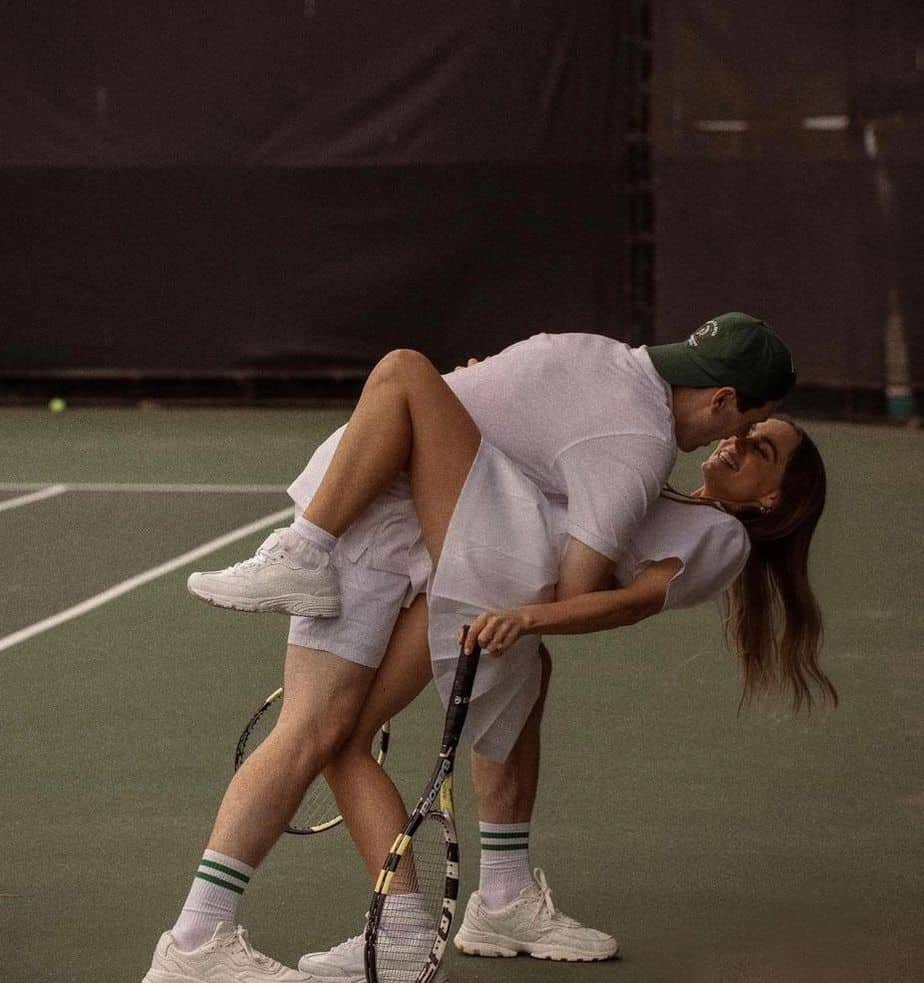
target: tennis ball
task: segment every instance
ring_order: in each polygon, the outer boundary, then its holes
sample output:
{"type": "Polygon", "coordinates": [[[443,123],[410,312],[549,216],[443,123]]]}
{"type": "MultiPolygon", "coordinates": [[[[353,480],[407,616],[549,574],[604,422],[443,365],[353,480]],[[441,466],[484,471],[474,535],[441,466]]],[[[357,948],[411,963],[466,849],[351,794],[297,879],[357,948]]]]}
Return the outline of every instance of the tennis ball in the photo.
{"type": "Polygon", "coordinates": [[[53,413],[59,413],[64,412],[67,408],[67,403],[63,398],[55,397],[48,402],[48,409],[53,413]]]}

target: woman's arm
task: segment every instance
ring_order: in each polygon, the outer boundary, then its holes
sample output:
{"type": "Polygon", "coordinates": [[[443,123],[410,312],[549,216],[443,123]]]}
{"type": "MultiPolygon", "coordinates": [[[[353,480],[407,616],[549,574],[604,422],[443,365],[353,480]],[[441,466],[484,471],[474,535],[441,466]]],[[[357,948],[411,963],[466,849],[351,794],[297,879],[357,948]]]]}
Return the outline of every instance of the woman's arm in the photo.
{"type": "Polygon", "coordinates": [[[477,639],[484,650],[496,654],[504,651],[524,634],[582,634],[634,624],[662,611],[669,583],[682,566],[680,559],[672,557],[650,564],[629,585],[617,589],[596,591],[545,604],[528,605],[504,611],[484,612],[474,621],[469,632],[467,648],[477,639]]]}

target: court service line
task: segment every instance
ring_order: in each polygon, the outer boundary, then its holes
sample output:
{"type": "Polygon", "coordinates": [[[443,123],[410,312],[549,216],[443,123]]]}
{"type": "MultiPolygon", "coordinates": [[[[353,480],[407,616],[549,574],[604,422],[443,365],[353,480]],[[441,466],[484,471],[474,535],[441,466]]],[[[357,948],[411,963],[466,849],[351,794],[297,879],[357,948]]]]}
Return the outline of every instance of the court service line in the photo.
{"type": "Polygon", "coordinates": [[[240,527],[161,564],[117,584],[98,594],[56,614],[10,634],[0,639],[1,652],[89,612],[141,586],[271,525],[291,519],[293,509],[287,508],[240,527]]]}
{"type": "Polygon", "coordinates": [[[40,490],[11,499],[0,502],[0,512],[11,509],[16,508],[57,496],[67,491],[67,486],[62,484],[57,484],[41,488],[40,490]]]}
{"type": "Polygon", "coordinates": [[[42,490],[51,487],[58,488],[70,492],[116,492],[139,493],[173,493],[260,494],[281,493],[286,491],[287,485],[265,484],[152,483],[98,483],[82,482],[49,484],[40,482],[0,482],[0,491],[30,491],[35,489],[42,490]]]}

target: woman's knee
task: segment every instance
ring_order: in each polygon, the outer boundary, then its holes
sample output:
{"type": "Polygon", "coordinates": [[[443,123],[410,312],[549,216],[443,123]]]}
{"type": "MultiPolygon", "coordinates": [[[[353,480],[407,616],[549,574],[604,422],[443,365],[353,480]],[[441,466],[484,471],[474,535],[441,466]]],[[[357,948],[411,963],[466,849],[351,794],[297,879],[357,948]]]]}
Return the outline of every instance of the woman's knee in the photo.
{"type": "Polygon", "coordinates": [[[411,385],[415,379],[428,374],[438,374],[434,366],[427,357],[420,352],[412,349],[395,349],[386,354],[376,365],[370,378],[379,383],[390,383],[405,386],[411,385]]]}

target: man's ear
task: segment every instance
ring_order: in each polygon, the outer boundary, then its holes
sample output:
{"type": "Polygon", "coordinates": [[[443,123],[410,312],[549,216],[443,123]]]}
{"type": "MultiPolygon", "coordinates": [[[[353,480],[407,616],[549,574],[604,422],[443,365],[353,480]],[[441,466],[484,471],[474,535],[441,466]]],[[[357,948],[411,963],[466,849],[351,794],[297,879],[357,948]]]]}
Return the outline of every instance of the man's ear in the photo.
{"type": "Polygon", "coordinates": [[[711,405],[714,410],[721,411],[727,408],[730,401],[736,407],[737,393],[733,387],[719,387],[714,393],[711,400],[711,405]]]}

